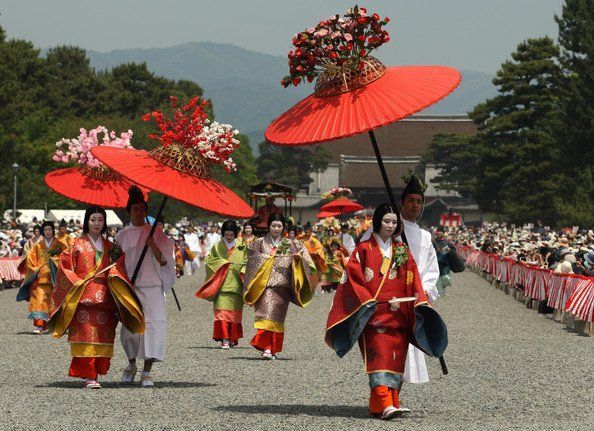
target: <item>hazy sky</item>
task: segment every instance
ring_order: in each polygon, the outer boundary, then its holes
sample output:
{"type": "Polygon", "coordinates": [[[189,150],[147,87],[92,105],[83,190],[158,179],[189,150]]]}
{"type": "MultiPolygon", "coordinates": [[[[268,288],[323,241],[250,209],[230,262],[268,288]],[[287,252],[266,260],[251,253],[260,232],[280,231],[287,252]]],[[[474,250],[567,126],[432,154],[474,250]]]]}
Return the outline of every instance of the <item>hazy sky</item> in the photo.
{"type": "MultiPolygon", "coordinates": [[[[286,55],[290,46],[291,36],[334,13],[343,12],[356,1],[326,0],[209,0],[0,0],[0,25],[5,28],[9,37],[31,40],[36,46],[45,48],[61,44],[71,44],[103,52],[115,49],[165,47],[193,41],[209,41],[235,44],[251,50],[277,55],[286,55]]],[[[381,49],[379,57],[387,64],[442,64],[464,69],[493,73],[522,40],[530,37],[557,36],[557,27],[553,17],[561,12],[563,0],[370,0],[358,3],[370,11],[389,16],[392,20],[387,27],[392,41],[381,49]]]]}

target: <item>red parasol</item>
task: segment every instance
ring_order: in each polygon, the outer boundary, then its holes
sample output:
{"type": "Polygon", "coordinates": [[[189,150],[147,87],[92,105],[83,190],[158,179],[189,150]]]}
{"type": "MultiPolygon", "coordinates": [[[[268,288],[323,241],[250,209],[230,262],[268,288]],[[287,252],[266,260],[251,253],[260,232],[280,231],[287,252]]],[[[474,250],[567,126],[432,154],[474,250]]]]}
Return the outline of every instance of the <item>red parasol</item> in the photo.
{"type": "MultiPolygon", "coordinates": [[[[161,135],[149,135],[163,144],[149,152],[131,149],[96,147],[92,149],[92,154],[108,167],[133,182],[164,195],[149,236],[153,235],[157,221],[161,215],[168,197],[173,198],[214,213],[240,218],[248,218],[254,215],[252,208],[231,190],[210,177],[210,168],[211,164],[222,164],[228,172],[235,167],[230,155],[240,142],[233,137],[239,132],[228,126],[208,121],[205,109],[206,102],[197,97],[190,100],[185,106],[177,108],[177,98],[171,97],[172,103],[175,112],[173,120],[167,119],[159,110],[143,116],[143,121],[149,121],[152,116],[161,131],[161,135]]],[[[147,249],[145,245],[131,279],[134,284],[147,249]]]]}
{"type": "MultiPolygon", "coordinates": [[[[114,131],[110,131],[102,125],[88,131],[82,127],[77,138],[64,138],[56,143],[56,151],[53,157],[54,161],[66,163],[70,162],[77,163],[77,167],[58,169],[46,174],[45,181],[48,186],[58,193],[66,197],[86,204],[117,208],[125,207],[128,199],[128,189],[133,183],[107,168],[92,156],[91,151],[93,147],[102,146],[114,148],[131,148],[132,131],[123,132],[118,136],[114,131]]],[[[146,197],[148,190],[142,190],[146,197]]]]}
{"type": "Polygon", "coordinates": [[[277,145],[307,145],[325,142],[367,132],[407,117],[422,110],[444,98],[456,88],[461,81],[461,74],[453,68],[442,66],[402,66],[386,68],[384,74],[376,80],[364,86],[345,93],[324,97],[313,94],[302,100],[272,122],[265,132],[266,139],[277,145]]]}
{"type": "Polygon", "coordinates": [[[252,208],[235,193],[215,180],[207,177],[202,178],[188,171],[181,171],[178,165],[169,166],[164,164],[158,154],[163,155],[162,149],[168,147],[159,147],[151,152],[131,149],[116,149],[104,147],[97,147],[92,150],[92,154],[113,170],[120,173],[126,178],[139,185],[194,206],[219,214],[239,218],[250,218],[253,214],[252,208]]]}
{"type": "Polygon", "coordinates": [[[390,40],[388,34],[383,28],[389,21],[388,17],[381,19],[378,14],[368,14],[365,8],[356,7],[348,10],[343,19],[336,15],[318,24],[312,33],[309,29],[294,36],[293,45],[298,49],[289,53],[290,76],[284,78],[282,84],[286,86],[292,84],[297,85],[304,80],[312,81],[318,74],[315,92],[291,108],[272,122],[265,132],[266,139],[275,145],[311,145],[366,132],[370,137],[386,189],[392,205],[396,204],[376,141],[373,129],[387,125],[423,110],[450,94],[461,83],[461,75],[457,70],[444,66],[407,66],[386,68],[380,61],[367,54],[390,40]]]}
{"type": "Polygon", "coordinates": [[[364,209],[364,207],[358,203],[353,201],[346,198],[340,198],[327,203],[320,208],[320,212],[330,212],[340,214],[354,212],[364,209]]]}
{"type": "Polygon", "coordinates": [[[329,217],[335,217],[339,215],[340,214],[336,212],[324,211],[320,211],[316,216],[316,218],[321,219],[329,217]]]}
{"type": "MultiPolygon", "coordinates": [[[[383,28],[390,20],[386,17],[382,19],[377,13],[368,14],[366,9],[355,6],[343,17],[334,15],[313,27],[295,35],[292,40],[296,50],[289,52],[290,75],[280,81],[284,86],[297,85],[305,80],[310,82],[318,75],[315,93],[298,103],[272,122],[265,132],[266,139],[275,145],[309,145],[368,132],[391,205],[398,208],[395,200],[373,130],[404,118],[428,107],[450,94],[461,83],[461,75],[456,69],[443,66],[408,66],[387,68],[379,61],[367,54],[390,40],[388,33],[383,28]]],[[[443,372],[448,373],[442,356],[440,360],[443,372]]]]}
{"type": "MultiPolygon", "coordinates": [[[[83,166],[77,167],[58,169],[48,172],[45,177],[45,182],[51,189],[64,196],[71,199],[88,204],[112,208],[121,208],[125,207],[128,199],[128,189],[133,183],[126,179],[102,166],[96,167],[83,166]]],[[[146,196],[146,190],[143,191],[146,196]]]]}

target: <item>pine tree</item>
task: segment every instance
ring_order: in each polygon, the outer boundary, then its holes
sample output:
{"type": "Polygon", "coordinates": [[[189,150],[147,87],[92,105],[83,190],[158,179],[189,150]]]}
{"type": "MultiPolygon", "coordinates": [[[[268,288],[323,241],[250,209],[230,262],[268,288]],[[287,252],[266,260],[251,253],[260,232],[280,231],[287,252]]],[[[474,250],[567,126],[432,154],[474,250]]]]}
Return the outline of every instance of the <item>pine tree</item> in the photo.
{"type": "Polygon", "coordinates": [[[561,46],[560,60],[564,70],[565,78],[560,86],[560,122],[555,131],[560,153],[557,165],[557,179],[560,189],[556,202],[561,215],[559,222],[565,225],[579,224],[583,226],[594,226],[594,220],[594,160],[594,2],[590,0],[566,0],[561,16],[554,17],[559,27],[559,42],[561,46]]]}
{"type": "Polygon", "coordinates": [[[492,83],[498,87],[499,95],[476,106],[469,115],[479,127],[477,138],[479,160],[477,168],[477,181],[475,196],[481,209],[503,213],[512,221],[521,223],[541,219],[547,223],[555,223],[557,216],[551,203],[556,194],[557,185],[551,178],[553,171],[553,161],[558,155],[552,131],[557,113],[557,86],[562,72],[556,61],[559,50],[551,38],[546,38],[530,39],[519,44],[516,51],[511,55],[512,59],[503,63],[492,83]]]}

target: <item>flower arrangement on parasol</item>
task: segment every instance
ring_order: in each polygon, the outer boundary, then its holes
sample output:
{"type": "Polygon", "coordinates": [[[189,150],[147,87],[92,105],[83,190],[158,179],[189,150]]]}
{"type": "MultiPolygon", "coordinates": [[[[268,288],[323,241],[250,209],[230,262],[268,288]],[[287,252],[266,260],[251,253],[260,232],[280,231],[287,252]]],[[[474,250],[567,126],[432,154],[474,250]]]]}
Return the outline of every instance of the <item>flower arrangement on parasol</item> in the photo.
{"type": "MultiPolygon", "coordinates": [[[[238,147],[239,142],[235,137],[239,132],[230,125],[209,120],[206,110],[208,102],[196,97],[179,107],[177,97],[170,97],[174,115],[170,118],[158,109],[142,116],[143,121],[154,121],[159,131],[148,136],[161,144],[149,152],[125,148],[93,148],[92,154],[111,169],[132,181],[164,196],[149,235],[153,235],[157,223],[169,197],[173,198],[208,211],[237,218],[250,218],[253,214],[251,207],[233,192],[211,177],[210,169],[211,165],[222,165],[227,173],[238,170],[230,154],[238,147]]],[[[148,249],[145,245],[131,279],[133,284],[148,249]]]]}
{"type": "MultiPolygon", "coordinates": [[[[334,15],[314,27],[297,34],[293,39],[294,50],[289,53],[289,75],[282,79],[281,84],[285,87],[301,84],[304,80],[310,82],[317,78],[314,93],[298,103],[273,121],[265,132],[266,140],[276,145],[311,145],[368,132],[389,200],[394,209],[398,207],[383,162],[374,130],[419,112],[450,94],[461,83],[461,75],[456,69],[445,66],[409,66],[387,67],[368,53],[391,40],[383,27],[390,21],[374,13],[370,15],[365,8],[355,6],[347,11],[345,16],[334,15]]],[[[400,215],[397,230],[406,242],[400,215]]],[[[447,373],[445,361],[440,357],[443,372],[447,373]]]]}
{"type": "Polygon", "coordinates": [[[352,190],[349,188],[337,187],[335,187],[321,194],[321,198],[325,200],[332,200],[342,198],[350,198],[353,194],[352,190]]]}
{"type": "Polygon", "coordinates": [[[292,85],[296,86],[304,81],[311,82],[322,74],[325,78],[317,83],[317,90],[335,78],[339,85],[349,85],[347,81],[342,79],[343,73],[349,73],[356,77],[368,64],[377,61],[368,54],[390,40],[389,34],[383,27],[391,20],[387,17],[382,18],[376,13],[368,16],[366,8],[355,6],[347,11],[343,18],[337,14],[319,22],[316,26],[294,35],[292,42],[295,49],[288,53],[290,74],[284,77],[280,83],[285,87],[292,85]]]}
{"type": "Polygon", "coordinates": [[[131,141],[133,134],[131,130],[122,133],[118,136],[115,131],[110,131],[102,125],[88,131],[82,127],[79,131],[79,136],[75,138],[63,138],[55,144],[56,150],[53,156],[53,161],[65,163],[74,163],[76,167],[64,168],[51,171],[45,176],[45,182],[51,189],[68,198],[88,204],[109,207],[125,207],[127,199],[127,190],[133,183],[108,168],[96,159],[91,152],[92,148],[100,146],[119,148],[132,148],[131,141]]]}

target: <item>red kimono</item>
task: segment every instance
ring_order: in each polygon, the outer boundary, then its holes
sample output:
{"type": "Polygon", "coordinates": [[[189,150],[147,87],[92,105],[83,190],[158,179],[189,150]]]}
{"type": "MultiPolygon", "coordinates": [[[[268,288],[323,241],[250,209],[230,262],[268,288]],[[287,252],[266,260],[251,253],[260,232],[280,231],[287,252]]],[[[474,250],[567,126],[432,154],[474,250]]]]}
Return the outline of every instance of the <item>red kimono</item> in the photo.
{"type": "Polygon", "coordinates": [[[326,342],[342,358],[358,340],[371,388],[370,410],[372,414],[380,414],[387,406],[399,407],[398,392],[402,379],[409,342],[413,341],[413,332],[415,320],[414,307],[428,303],[415,262],[409,249],[402,243],[391,244],[391,258],[386,258],[373,235],[369,240],[359,243],[350,258],[345,272],[335,295],[327,321],[326,342]]]}
{"type": "Polygon", "coordinates": [[[103,252],[98,252],[86,234],[75,240],[72,248],[61,254],[56,287],[53,291],[50,303],[50,320],[47,326],[52,330],[54,338],[60,338],[67,330],[71,351],[72,360],[69,376],[95,380],[98,374],[106,374],[112,357],[116,326],[119,320],[133,332],[144,332],[145,323],[141,305],[126,276],[123,252],[113,267],[103,272],[112,262],[109,253],[114,244],[102,238],[103,252]]]}

